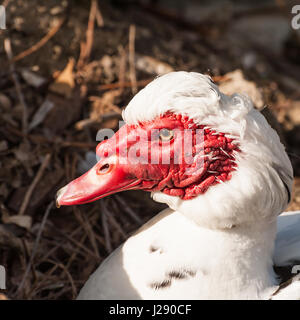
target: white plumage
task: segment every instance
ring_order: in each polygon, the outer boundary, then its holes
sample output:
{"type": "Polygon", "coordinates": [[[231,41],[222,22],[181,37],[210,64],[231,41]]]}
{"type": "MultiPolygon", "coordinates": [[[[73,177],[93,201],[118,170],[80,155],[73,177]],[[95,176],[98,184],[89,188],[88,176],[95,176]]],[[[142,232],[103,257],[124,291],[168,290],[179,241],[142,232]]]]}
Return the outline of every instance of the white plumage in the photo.
{"type": "MultiPolygon", "coordinates": [[[[227,96],[221,93],[208,77],[197,73],[175,72],[158,78],[137,94],[130,102],[123,114],[126,123],[133,124],[152,120],[168,111],[178,114],[186,115],[198,124],[209,126],[218,132],[226,132],[238,142],[241,151],[235,154],[237,169],[230,180],[210,187],[208,191],[190,200],[185,200],[156,191],[152,196],[155,201],[166,203],[170,208],[160,213],[138,231],[106,259],[90,278],[81,291],[78,299],[269,299],[278,288],[279,280],[273,270],[274,260],[277,265],[286,265],[300,260],[300,212],[285,214],[277,220],[277,216],[286,208],[292,187],[293,175],[291,164],[277,134],[269,125],[263,116],[255,109],[248,98],[238,94],[227,96]],[[277,221],[279,230],[274,254],[274,244],[276,235],[277,221]]],[[[273,297],[300,299],[300,282],[295,281],[292,285],[282,290],[273,297]]]]}

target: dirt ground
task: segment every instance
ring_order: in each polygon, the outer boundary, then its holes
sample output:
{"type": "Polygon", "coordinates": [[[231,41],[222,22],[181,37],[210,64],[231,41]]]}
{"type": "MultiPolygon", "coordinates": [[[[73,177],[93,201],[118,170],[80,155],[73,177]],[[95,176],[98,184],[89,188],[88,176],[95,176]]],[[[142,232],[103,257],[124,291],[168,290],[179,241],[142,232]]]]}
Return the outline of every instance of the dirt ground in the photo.
{"type": "Polygon", "coordinates": [[[185,1],[127,1],[39,0],[5,0],[7,30],[0,30],[0,108],[0,264],[5,266],[7,274],[7,288],[1,297],[11,299],[73,299],[89,276],[107,255],[121,243],[135,230],[165,206],[152,201],[148,193],[134,191],[118,194],[84,206],[56,208],[53,201],[56,191],[89,168],[96,145],[96,132],[102,128],[117,129],[122,110],[135,93],[157,76],[173,70],[197,71],[211,75],[225,93],[243,92],[249,94],[257,107],[262,111],[279,134],[286,147],[294,168],[295,178],[294,194],[289,210],[300,210],[300,32],[291,28],[291,8],[295,3],[291,1],[185,1]]]}

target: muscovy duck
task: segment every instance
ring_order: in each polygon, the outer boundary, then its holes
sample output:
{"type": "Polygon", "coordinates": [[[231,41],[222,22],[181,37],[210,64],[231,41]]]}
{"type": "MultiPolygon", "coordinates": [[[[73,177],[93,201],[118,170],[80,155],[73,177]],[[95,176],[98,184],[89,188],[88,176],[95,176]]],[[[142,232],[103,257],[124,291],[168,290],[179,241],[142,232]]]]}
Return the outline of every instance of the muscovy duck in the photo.
{"type": "Polygon", "coordinates": [[[156,79],[139,92],[130,102],[122,115],[126,123],[113,137],[100,143],[95,150],[100,159],[90,170],[57,192],[57,205],[75,205],[90,202],[120,191],[135,189],[150,191],[155,201],[166,203],[170,207],[160,213],[142,227],[104,261],[89,279],[79,294],[78,299],[269,299],[300,298],[300,281],[295,281],[279,290],[279,280],[273,269],[274,263],[284,265],[300,259],[300,212],[285,214],[278,221],[278,215],[282,213],[290,200],[293,178],[292,166],[278,135],[269,125],[261,113],[255,109],[248,97],[238,94],[229,96],[222,94],[208,76],[192,72],[172,72],[156,79]],[[277,224],[278,234],[274,253],[277,224]]]}

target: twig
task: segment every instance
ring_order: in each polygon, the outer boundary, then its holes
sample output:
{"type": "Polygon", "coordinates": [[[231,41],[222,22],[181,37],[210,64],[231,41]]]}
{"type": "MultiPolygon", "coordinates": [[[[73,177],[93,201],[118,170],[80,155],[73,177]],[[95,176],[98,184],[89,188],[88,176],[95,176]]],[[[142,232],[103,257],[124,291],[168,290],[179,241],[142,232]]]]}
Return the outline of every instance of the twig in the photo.
{"type": "MultiPolygon", "coordinates": [[[[104,120],[113,118],[122,119],[121,112],[120,108],[118,111],[120,112],[116,113],[118,112],[108,112],[100,116],[100,114],[98,119],[84,119],[79,121],[75,124],[75,128],[78,130],[82,130],[91,126],[95,124],[98,124],[104,121],[104,120]]],[[[91,100],[93,99],[88,99],[91,100]]]]}
{"type": "Polygon", "coordinates": [[[93,248],[95,255],[100,261],[100,257],[98,248],[97,243],[95,238],[94,233],[88,219],[84,219],[82,214],[79,208],[75,207],[73,207],[73,212],[75,216],[78,221],[82,226],[86,233],[93,248]]]}
{"type": "MultiPolygon", "coordinates": [[[[24,247],[24,251],[26,254],[26,258],[27,256],[26,261],[30,256],[30,251],[28,247],[28,243],[27,243],[26,239],[22,239],[23,247],[24,247]]],[[[34,280],[34,282],[37,280],[37,276],[36,271],[32,265],[31,268],[32,276],[34,280]]]]}
{"type": "Polygon", "coordinates": [[[133,211],[131,207],[129,207],[123,199],[118,195],[116,195],[114,196],[121,205],[123,209],[127,212],[132,219],[139,224],[143,223],[142,222],[141,218],[133,211]]]}
{"type": "Polygon", "coordinates": [[[27,277],[32,265],[33,261],[34,258],[37,251],[41,236],[46,222],[50,212],[53,206],[54,202],[55,201],[51,201],[47,207],[45,212],[40,226],[38,232],[34,245],[30,259],[24,274],[20,284],[17,290],[17,292],[20,292],[24,285],[27,277]]]}
{"type": "Polygon", "coordinates": [[[65,21],[67,17],[63,17],[57,24],[58,25],[53,26],[47,34],[35,44],[31,47],[27,49],[19,54],[12,58],[12,62],[14,62],[18,61],[31,54],[37,51],[38,50],[48,42],[59,30],[65,21]]]}
{"type": "Polygon", "coordinates": [[[228,80],[229,80],[228,76],[224,75],[220,75],[218,76],[211,76],[212,80],[215,82],[224,82],[228,80]]]}
{"type": "Polygon", "coordinates": [[[30,299],[31,299],[31,297],[37,294],[41,287],[42,289],[43,287],[47,281],[51,283],[52,282],[51,278],[50,280],[46,278],[52,277],[51,276],[52,274],[58,267],[58,265],[54,265],[51,269],[44,274],[44,276],[38,283],[34,283],[30,289],[27,295],[27,300],[30,299]]]}
{"type": "Polygon", "coordinates": [[[119,68],[118,79],[120,84],[121,84],[119,92],[120,96],[123,93],[124,87],[125,78],[127,58],[126,55],[127,57],[126,50],[122,47],[124,46],[119,46],[118,49],[120,55],[119,62],[119,68]]]}
{"type": "Polygon", "coordinates": [[[114,214],[111,214],[107,215],[108,218],[112,226],[113,225],[119,233],[123,239],[124,240],[128,239],[127,238],[126,232],[124,231],[122,227],[113,215],[114,214]]]}
{"type": "Polygon", "coordinates": [[[49,262],[56,266],[56,265],[63,270],[63,271],[66,275],[71,285],[73,297],[73,300],[77,295],[77,291],[76,287],[74,283],[74,281],[70,273],[66,267],[62,264],[55,261],[51,259],[49,259],[45,262],[49,262]]]}
{"type": "Polygon", "coordinates": [[[89,18],[87,31],[86,34],[86,40],[85,55],[85,59],[88,59],[90,56],[93,44],[94,29],[94,25],[96,16],[97,8],[97,0],[92,0],[91,2],[91,6],[89,18]]]}
{"type": "MultiPolygon", "coordinates": [[[[72,263],[77,256],[80,251],[78,250],[76,251],[75,249],[72,253],[72,254],[69,259],[67,265],[66,263],[66,268],[69,269],[72,263]]],[[[83,234],[83,235],[79,241],[79,243],[83,244],[83,243],[86,239],[87,238],[87,234],[83,234]]]]}
{"type": "Polygon", "coordinates": [[[70,159],[69,154],[67,151],[64,155],[64,157],[65,170],[67,181],[70,181],[71,180],[70,171],[70,159]]]}
{"type": "Polygon", "coordinates": [[[77,154],[75,153],[72,160],[70,175],[71,173],[71,180],[74,180],[75,179],[76,169],[77,163],[78,161],[77,154]]]}
{"type": "Polygon", "coordinates": [[[51,155],[49,152],[45,157],[37,173],[37,174],[32,182],[25,195],[21,206],[19,211],[18,215],[23,215],[25,212],[32,194],[37,184],[41,178],[50,161],[51,155]]]}
{"type": "Polygon", "coordinates": [[[92,251],[84,245],[79,242],[70,235],[67,235],[69,234],[63,232],[58,229],[56,229],[57,232],[63,236],[72,243],[83,250],[98,261],[99,257],[92,251]]]}
{"type": "Polygon", "coordinates": [[[23,94],[21,88],[18,78],[15,71],[15,67],[13,61],[13,55],[11,47],[11,42],[9,38],[5,38],[4,41],[4,48],[6,52],[9,62],[9,66],[13,81],[15,86],[19,101],[22,106],[23,110],[22,121],[22,127],[23,133],[27,134],[28,124],[28,108],[23,94]]]}
{"type": "MultiPolygon", "coordinates": [[[[41,262],[45,260],[49,257],[58,249],[64,246],[65,242],[63,241],[61,241],[54,247],[43,256],[40,260],[41,262]]],[[[85,254],[80,250],[85,246],[82,244],[84,240],[81,240],[77,243],[81,243],[79,247],[76,243],[76,248],[74,247],[70,248],[73,252],[74,253],[76,249],[78,250],[77,251],[83,255],[85,254]]],[[[73,230],[69,236],[72,240],[82,229],[82,227],[81,225],[74,230],[73,230]]],[[[85,239],[87,235],[85,233],[84,235],[84,239],[85,239]]],[[[92,215],[89,215],[88,218],[89,220],[92,215]]],[[[49,225],[51,226],[52,229],[53,227],[53,225],[49,225]]],[[[98,217],[94,218],[97,219],[98,219],[98,217]]],[[[56,231],[59,229],[55,229],[56,231]]]]}
{"type": "MultiPolygon", "coordinates": [[[[48,243],[51,247],[52,248],[48,250],[45,255],[40,257],[39,262],[41,263],[43,262],[53,255],[56,250],[60,248],[65,251],[68,255],[69,257],[72,253],[72,256],[75,252],[77,256],[78,253],[79,254],[84,257],[86,256],[79,247],[72,246],[68,241],[63,241],[61,242],[53,240],[54,241],[52,241],[48,239],[44,239],[44,243],[48,243]]],[[[82,243],[84,242],[87,236],[84,232],[84,240],[81,239],[79,242],[82,243]]],[[[82,232],[82,228],[80,226],[80,232],[82,232]]],[[[68,267],[68,265],[65,266],[68,267]]]]}
{"type": "Polygon", "coordinates": [[[105,245],[108,252],[109,253],[113,252],[112,251],[112,247],[111,243],[110,234],[107,221],[107,215],[106,217],[107,211],[104,201],[102,201],[104,200],[100,201],[101,211],[102,224],[104,232],[105,240],[105,245]]]}
{"type": "MultiPolygon", "coordinates": [[[[95,236],[101,246],[105,246],[105,239],[102,237],[97,233],[95,233],[95,236]]],[[[96,227],[96,228],[99,232],[103,231],[101,230],[100,229],[96,227]]]]}
{"type": "Polygon", "coordinates": [[[97,0],[91,0],[91,4],[88,23],[86,34],[86,43],[82,42],[81,44],[81,48],[80,55],[77,65],[77,69],[81,69],[87,62],[90,56],[93,44],[94,30],[94,26],[98,7],[97,6],[97,0]]]}
{"type": "Polygon", "coordinates": [[[135,39],[136,29],[135,25],[130,25],[129,32],[129,56],[130,74],[130,78],[132,90],[132,92],[134,95],[137,91],[137,85],[135,67],[135,39]]]}
{"type": "MultiPolygon", "coordinates": [[[[97,89],[102,90],[106,90],[115,89],[119,88],[132,87],[132,82],[117,82],[115,83],[99,85],[97,88],[97,89]]],[[[145,86],[153,80],[153,78],[149,79],[148,79],[137,81],[136,84],[137,87],[141,87],[145,86]]]]}
{"type": "MultiPolygon", "coordinates": [[[[49,300],[54,300],[52,299],[59,300],[61,296],[65,294],[73,288],[67,287],[66,288],[62,282],[61,290],[61,291],[58,292],[58,293],[54,291],[51,292],[47,298],[49,300]]],[[[60,283],[58,281],[58,287],[60,283]]],[[[46,289],[48,288],[43,288],[46,289]]]]}
{"type": "Polygon", "coordinates": [[[104,26],[104,22],[103,17],[102,15],[97,1],[96,2],[96,6],[97,4],[96,11],[96,20],[98,27],[102,27],[104,26]]]}

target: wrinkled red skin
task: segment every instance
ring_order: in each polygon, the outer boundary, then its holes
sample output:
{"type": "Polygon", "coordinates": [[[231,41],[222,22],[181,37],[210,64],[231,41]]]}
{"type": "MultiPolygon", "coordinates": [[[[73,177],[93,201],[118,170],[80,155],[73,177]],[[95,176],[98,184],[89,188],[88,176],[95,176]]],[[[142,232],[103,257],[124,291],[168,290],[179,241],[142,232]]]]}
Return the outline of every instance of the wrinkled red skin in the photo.
{"type": "MultiPolygon", "coordinates": [[[[90,202],[116,192],[131,189],[142,189],[148,191],[160,191],[173,196],[177,196],[185,200],[190,199],[204,192],[211,186],[222,181],[231,179],[231,173],[235,168],[233,151],[239,151],[238,146],[223,133],[218,133],[203,126],[197,126],[187,117],[168,113],[152,121],[141,123],[137,126],[125,125],[111,138],[100,143],[97,147],[96,152],[100,160],[91,170],[96,170],[100,177],[109,180],[97,191],[96,185],[91,195],[85,196],[81,190],[82,196],[76,196],[76,200],[68,201],[61,200],[59,204],[78,204],[90,202]],[[165,128],[174,131],[174,138],[170,141],[160,141],[158,131],[165,128]],[[192,150],[184,150],[182,144],[192,138],[192,150]],[[190,129],[190,137],[184,136],[184,129],[190,129]],[[106,172],[102,170],[109,163],[109,168],[106,172]],[[180,164],[177,158],[181,155],[183,160],[180,164]],[[152,164],[155,158],[157,163],[152,164]],[[167,164],[165,160],[170,160],[167,164]],[[107,178],[108,174],[112,176],[107,178]]],[[[77,192],[73,190],[87,183],[83,176],[70,183],[66,193],[68,197],[77,192]]],[[[85,185],[83,190],[88,190],[85,185]]]]}

